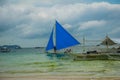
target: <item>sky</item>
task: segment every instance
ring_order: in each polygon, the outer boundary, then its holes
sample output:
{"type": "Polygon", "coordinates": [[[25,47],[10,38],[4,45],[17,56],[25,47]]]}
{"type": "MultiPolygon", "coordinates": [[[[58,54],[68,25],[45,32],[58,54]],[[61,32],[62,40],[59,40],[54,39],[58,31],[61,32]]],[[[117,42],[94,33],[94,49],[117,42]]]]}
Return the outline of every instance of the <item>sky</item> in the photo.
{"type": "Polygon", "coordinates": [[[52,29],[55,24],[55,20],[56,20],[71,34],[80,42],[82,43],[83,35],[88,41],[92,39],[94,43],[95,41],[93,40],[102,40],[105,38],[106,34],[109,35],[110,38],[116,42],[120,43],[120,0],[0,0],[0,45],[10,45],[15,44],[24,47],[25,47],[46,46],[52,29]]]}

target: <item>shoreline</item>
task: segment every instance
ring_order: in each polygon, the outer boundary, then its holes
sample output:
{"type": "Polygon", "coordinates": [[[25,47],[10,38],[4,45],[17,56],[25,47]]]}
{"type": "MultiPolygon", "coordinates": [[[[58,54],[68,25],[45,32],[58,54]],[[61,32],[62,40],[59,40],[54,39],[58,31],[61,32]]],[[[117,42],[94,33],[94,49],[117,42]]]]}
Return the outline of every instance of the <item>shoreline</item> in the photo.
{"type": "Polygon", "coordinates": [[[120,80],[120,77],[98,77],[90,76],[92,77],[88,76],[90,77],[86,76],[88,77],[84,76],[80,76],[76,75],[78,76],[68,75],[70,76],[66,75],[68,76],[64,75],[56,75],[58,76],[50,75],[43,75],[45,76],[41,75],[35,75],[33,76],[18,76],[14,77],[16,76],[11,77],[13,76],[9,77],[0,77],[0,80],[120,80]]]}

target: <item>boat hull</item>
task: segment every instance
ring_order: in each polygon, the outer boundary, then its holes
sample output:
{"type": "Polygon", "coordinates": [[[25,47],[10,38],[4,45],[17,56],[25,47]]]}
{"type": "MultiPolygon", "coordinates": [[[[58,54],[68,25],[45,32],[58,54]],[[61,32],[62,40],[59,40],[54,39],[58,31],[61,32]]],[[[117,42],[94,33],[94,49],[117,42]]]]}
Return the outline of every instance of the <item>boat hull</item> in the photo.
{"type": "Polygon", "coordinates": [[[116,53],[118,54],[112,54],[114,53],[110,54],[105,53],[103,54],[70,54],[73,56],[73,60],[78,60],[76,61],[83,60],[120,60],[120,54],[116,53]]]}

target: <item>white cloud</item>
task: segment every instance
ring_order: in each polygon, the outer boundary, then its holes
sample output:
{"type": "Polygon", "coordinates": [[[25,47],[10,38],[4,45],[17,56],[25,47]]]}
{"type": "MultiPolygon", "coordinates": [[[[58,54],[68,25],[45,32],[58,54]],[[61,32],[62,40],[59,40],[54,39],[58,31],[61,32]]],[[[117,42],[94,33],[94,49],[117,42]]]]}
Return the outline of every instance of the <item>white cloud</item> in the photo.
{"type": "Polygon", "coordinates": [[[115,42],[120,44],[120,38],[113,38],[113,39],[115,42]]]}
{"type": "Polygon", "coordinates": [[[120,33],[120,27],[119,27],[117,28],[116,28],[112,30],[111,30],[110,34],[120,33]]]}
{"type": "Polygon", "coordinates": [[[62,25],[67,28],[69,28],[73,27],[69,24],[64,24],[66,25],[62,25]]]}
{"type": "Polygon", "coordinates": [[[102,20],[100,21],[95,20],[93,21],[88,21],[81,24],[79,29],[82,30],[80,29],[84,30],[82,29],[87,29],[97,27],[101,27],[105,25],[106,23],[106,22],[102,20]]]}

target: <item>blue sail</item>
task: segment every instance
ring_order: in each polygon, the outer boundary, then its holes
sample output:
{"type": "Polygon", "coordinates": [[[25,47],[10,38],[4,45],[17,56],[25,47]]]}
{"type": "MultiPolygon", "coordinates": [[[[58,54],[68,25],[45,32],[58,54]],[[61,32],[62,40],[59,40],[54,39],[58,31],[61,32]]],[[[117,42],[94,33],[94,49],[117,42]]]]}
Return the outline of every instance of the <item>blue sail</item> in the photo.
{"type": "Polygon", "coordinates": [[[52,31],[50,37],[50,38],[47,45],[46,50],[47,51],[54,48],[53,35],[54,30],[52,28],[52,31]]]}
{"type": "Polygon", "coordinates": [[[64,29],[60,24],[56,21],[55,27],[57,28],[55,28],[54,27],[50,36],[50,38],[47,45],[46,50],[47,51],[51,49],[58,50],[72,46],[79,44],[80,44],[77,40],[64,29]],[[54,29],[55,29],[55,33],[57,35],[53,36],[54,29]],[[56,39],[53,39],[54,38],[56,39]],[[53,41],[54,40],[56,41],[53,41]],[[54,43],[55,43],[55,44],[54,45],[54,43]]]}
{"type": "Polygon", "coordinates": [[[79,44],[80,44],[77,40],[64,29],[56,20],[56,50],[62,49],[65,48],[79,44]]]}

